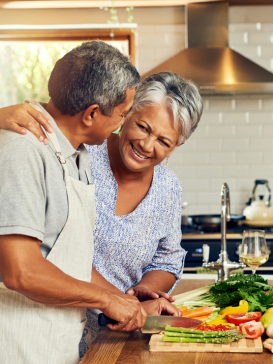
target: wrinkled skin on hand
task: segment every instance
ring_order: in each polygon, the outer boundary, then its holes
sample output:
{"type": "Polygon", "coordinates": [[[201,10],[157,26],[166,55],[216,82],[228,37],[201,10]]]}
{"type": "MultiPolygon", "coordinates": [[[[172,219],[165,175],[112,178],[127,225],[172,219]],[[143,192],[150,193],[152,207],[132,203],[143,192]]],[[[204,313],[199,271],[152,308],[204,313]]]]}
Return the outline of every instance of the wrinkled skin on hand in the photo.
{"type": "Polygon", "coordinates": [[[22,104],[16,105],[1,108],[0,119],[0,128],[14,131],[20,134],[26,134],[27,130],[33,133],[37,138],[39,140],[45,144],[47,144],[48,140],[45,134],[41,128],[42,125],[48,133],[52,133],[53,129],[49,122],[49,116],[38,111],[30,105],[26,103],[22,104]]]}
{"type": "Polygon", "coordinates": [[[107,325],[111,330],[116,331],[135,331],[143,327],[146,321],[147,314],[136,297],[123,294],[122,292],[121,294],[111,293],[110,301],[106,308],[102,310],[105,315],[119,322],[116,324],[109,324],[107,325]]]}
{"type": "Polygon", "coordinates": [[[172,304],[167,300],[166,299],[161,297],[161,298],[154,300],[148,300],[141,303],[142,307],[146,310],[147,315],[167,315],[181,317],[182,313],[172,304]]]}
{"type": "Polygon", "coordinates": [[[170,302],[174,302],[175,300],[175,298],[171,297],[166,293],[161,291],[152,291],[149,289],[143,286],[136,286],[127,290],[126,294],[137,297],[141,302],[148,300],[157,299],[161,297],[164,298],[170,302]]]}

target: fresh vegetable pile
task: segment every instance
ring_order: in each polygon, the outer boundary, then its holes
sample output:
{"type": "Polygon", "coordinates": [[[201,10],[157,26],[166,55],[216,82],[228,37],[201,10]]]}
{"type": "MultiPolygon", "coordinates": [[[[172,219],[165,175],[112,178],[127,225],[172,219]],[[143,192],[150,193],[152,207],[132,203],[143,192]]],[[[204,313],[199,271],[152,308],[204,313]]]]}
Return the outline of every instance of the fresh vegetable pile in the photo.
{"type": "Polygon", "coordinates": [[[257,311],[265,312],[269,308],[273,306],[273,286],[269,285],[267,280],[256,274],[245,275],[241,274],[237,274],[232,276],[225,281],[218,282],[209,286],[178,295],[177,294],[175,304],[177,307],[182,306],[205,306],[216,307],[239,306],[240,301],[244,300],[248,302],[248,311],[252,312],[257,311]]]}
{"type": "Polygon", "coordinates": [[[175,327],[167,326],[165,328],[164,336],[162,337],[162,341],[174,342],[195,343],[213,343],[226,344],[235,341],[239,340],[246,336],[238,329],[231,329],[225,328],[225,330],[222,328],[219,330],[215,328],[206,329],[202,328],[198,329],[191,329],[175,327]]]}
{"type": "Polygon", "coordinates": [[[222,307],[238,305],[239,301],[245,299],[249,305],[248,311],[258,311],[265,312],[269,308],[273,306],[273,287],[269,285],[267,280],[256,274],[245,275],[241,274],[237,274],[224,281],[218,282],[214,284],[209,288],[208,292],[202,295],[202,299],[212,302],[222,307]],[[269,291],[269,293],[264,293],[269,291]]]}

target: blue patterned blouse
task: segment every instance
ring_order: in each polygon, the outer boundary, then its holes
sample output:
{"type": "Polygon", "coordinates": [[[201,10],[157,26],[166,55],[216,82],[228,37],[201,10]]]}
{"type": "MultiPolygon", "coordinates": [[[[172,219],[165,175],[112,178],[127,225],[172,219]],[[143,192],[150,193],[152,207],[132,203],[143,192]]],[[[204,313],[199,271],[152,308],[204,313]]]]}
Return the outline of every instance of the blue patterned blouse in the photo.
{"type": "MultiPolygon", "coordinates": [[[[88,151],[92,154],[91,171],[92,178],[96,188],[96,210],[97,216],[94,234],[94,252],[93,265],[100,274],[108,281],[124,292],[139,283],[146,272],[156,270],[161,270],[173,273],[177,280],[171,291],[181,278],[186,252],[180,247],[181,235],[181,226],[182,187],[176,175],[162,163],[154,168],[153,180],[150,189],[145,197],[133,212],[127,215],[115,216],[115,206],[118,186],[110,166],[107,148],[107,140],[101,146],[87,146],[88,151]]],[[[79,347],[80,357],[82,358],[95,338],[99,330],[97,313],[87,308],[87,321],[79,347]]]]}
{"type": "Polygon", "coordinates": [[[146,196],[133,212],[127,215],[115,216],[115,206],[118,187],[110,166],[107,148],[107,140],[101,146],[87,146],[92,156],[91,169],[92,178],[96,188],[96,208],[97,216],[94,234],[94,256],[93,265],[100,274],[108,281],[124,292],[139,283],[146,272],[154,270],[161,270],[173,273],[179,281],[180,280],[185,256],[185,251],[180,247],[181,237],[181,221],[182,187],[178,179],[173,172],[162,163],[155,167],[152,184],[146,196]]]}

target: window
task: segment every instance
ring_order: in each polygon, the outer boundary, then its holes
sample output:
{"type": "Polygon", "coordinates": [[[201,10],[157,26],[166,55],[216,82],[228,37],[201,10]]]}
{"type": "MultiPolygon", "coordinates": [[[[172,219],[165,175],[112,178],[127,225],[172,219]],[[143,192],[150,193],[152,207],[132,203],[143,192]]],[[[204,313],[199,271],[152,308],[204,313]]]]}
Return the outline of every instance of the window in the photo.
{"type": "Polygon", "coordinates": [[[0,93],[0,107],[23,102],[26,99],[33,99],[45,102],[49,100],[47,85],[48,79],[52,69],[57,60],[73,48],[85,41],[97,39],[103,40],[119,49],[123,53],[131,56],[133,63],[135,59],[134,52],[134,33],[129,29],[115,29],[114,32],[109,29],[36,29],[0,29],[0,78],[1,82],[0,93]]]}

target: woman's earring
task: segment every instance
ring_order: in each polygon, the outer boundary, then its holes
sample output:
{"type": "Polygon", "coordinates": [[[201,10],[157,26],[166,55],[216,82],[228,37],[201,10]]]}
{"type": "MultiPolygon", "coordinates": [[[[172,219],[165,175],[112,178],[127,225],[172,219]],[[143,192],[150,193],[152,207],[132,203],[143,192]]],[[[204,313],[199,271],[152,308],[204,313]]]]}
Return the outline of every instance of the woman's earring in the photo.
{"type": "Polygon", "coordinates": [[[168,163],[169,157],[167,157],[166,160],[165,164],[168,168],[168,163]]]}

